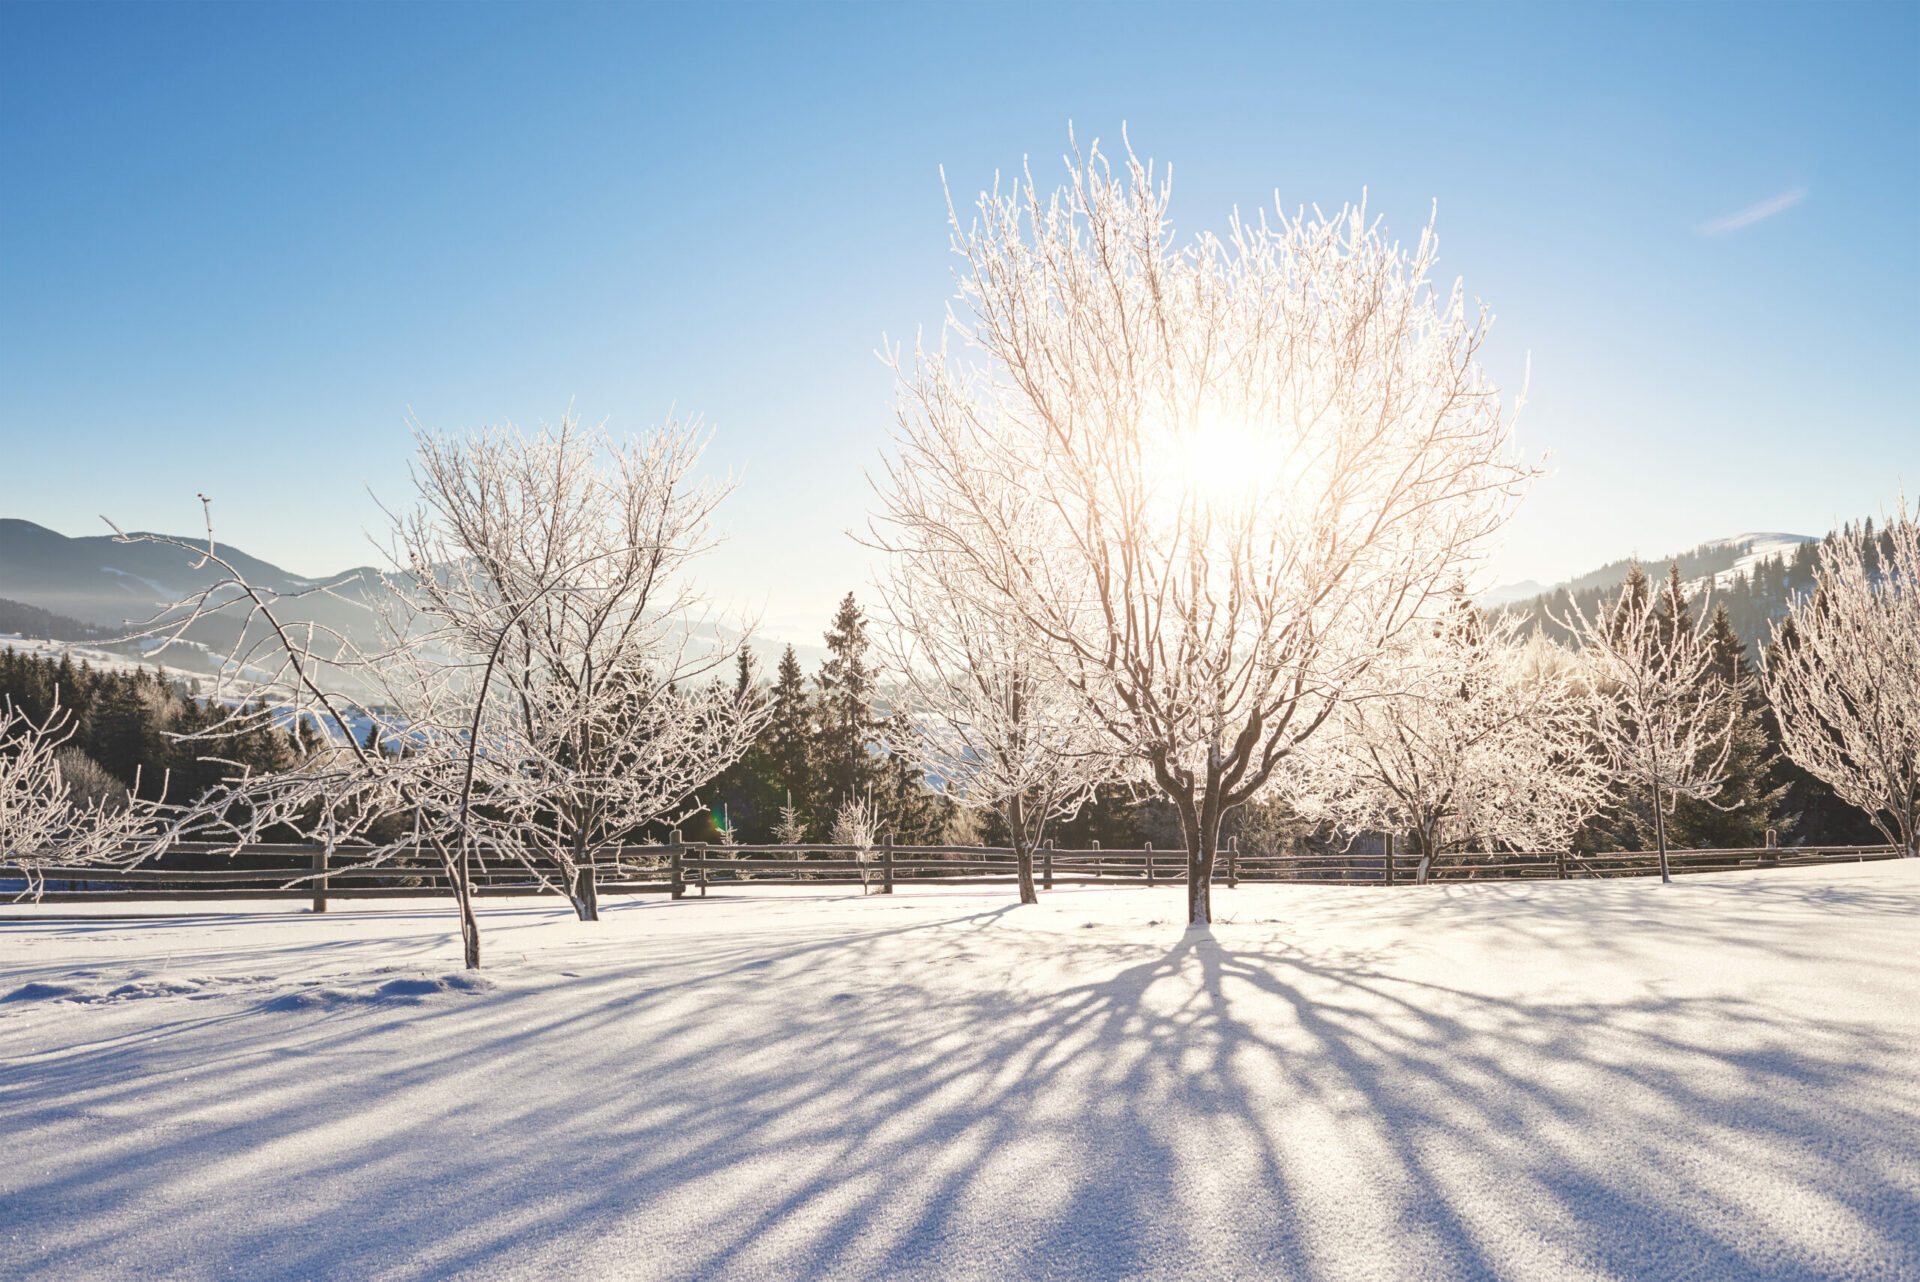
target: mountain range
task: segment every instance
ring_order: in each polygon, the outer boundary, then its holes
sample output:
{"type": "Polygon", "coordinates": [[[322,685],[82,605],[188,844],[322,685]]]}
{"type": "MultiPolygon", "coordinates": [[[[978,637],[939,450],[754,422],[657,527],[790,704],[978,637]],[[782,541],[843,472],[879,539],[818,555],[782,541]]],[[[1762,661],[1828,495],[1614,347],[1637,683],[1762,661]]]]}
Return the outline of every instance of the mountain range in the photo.
{"type": "MultiPolygon", "coordinates": [[[[0,636],[98,644],[136,630],[169,606],[219,582],[226,572],[171,545],[124,541],[113,535],[70,537],[25,520],[0,518],[0,636]]],[[[214,543],[215,551],[254,586],[267,589],[281,600],[275,611],[285,623],[313,623],[351,637],[364,647],[376,644],[376,620],[366,603],[377,602],[386,590],[376,569],[361,566],[321,580],[303,579],[229,545],[214,543]]],[[[238,638],[238,616],[226,614],[195,621],[185,633],[197,649],[168,651],[169,666],[191,669],[197,658],[213,671],[210,651],[227,652],[238,638]]],[[[757,637],[750,643],[765,673],[770,674],[783,646],[757,637]]],[[[810,669],[826,656],[822,645],[795,645],[796,654],[810,669]]],[[[722,640],[730,634],[711,625],[700,630],[722,640]]]]}
{"type": "MultiPolygon", "coordinates": [[[[0,636],[98,643],[127,632],[173,603],[217,582],[224,572],[170,545],[124,541],[111,534],[70,537],[25,520],[0,518],[0,636]]],[[[370,642],[373,616],[361,604],[385,592],[376,569],[361,566],[323,580],[302,579],[230,545],[215,543],[215,550],[250,581],[282,598],[281,613],[288,622],[315,623],[370,642]]],[[[1760,564],[1775,558],[1791,563],[1801,545],[1818,541],[1813,536],[1779,532],[1756,532],[1710,541],[1683,552],[1644,561],[1652,574],[1672,561],[1693,589],[1730,587],[1736,575],[1752,580],[1760,564]]],[[[1530,580],[1496,586],[1477,598],[1483,607],[1549,609],[1555,600],[1613,591],[1627,576],[1632,559],[1620,559],[1554,586],[1530,580]]],[[[235,641],[238,623],[225,617],[196,622],[186,635],[208,648],[225,650],[235,641]]],[[[766,671],[777,661],[781,643],[757,638],[752,646],[766,671]]],[[[825,653],[820,646],[795,645],[802,662],[812,667],[825,653]]]]}

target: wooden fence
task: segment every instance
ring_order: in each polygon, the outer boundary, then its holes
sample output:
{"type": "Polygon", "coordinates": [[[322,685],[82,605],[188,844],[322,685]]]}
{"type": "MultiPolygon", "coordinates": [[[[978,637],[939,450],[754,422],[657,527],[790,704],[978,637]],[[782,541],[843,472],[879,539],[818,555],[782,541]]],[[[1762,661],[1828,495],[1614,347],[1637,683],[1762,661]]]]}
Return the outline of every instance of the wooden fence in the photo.
{"type": "MultiPolygon", "coordinates": [[[[594,870],[599,894],[666,894],[673,898],[752,886],[859,885],[886,894],[901,884],[1008,886],[1018,882],[1013,850],[980,846],[894,846],[889,838],[870,850],[840,845],[720,845],[680,842],[623,848],[594,870]]],[[[439,865],[416,858],[363,867],[350,851],[303,845],[259,845],[240,849],[180,844],[153,863],[127,869],[43,868],[43,902],[311,899],[313,911],[324,912],[329,900],[422,897],[447,893],[447,881],[439,865]]],[[[1395,853],[1390,839],[1383,854],[1242,854],[1230,842],[1217,859],[1213,884],[1268,883],[1394,887],[1416,884],[1422,857],[1395,853]]],[[[1657,875],[1658,859],[1652,851],[1581,855],[1559,851],[1445,854],[1433,859],[1429,882],[1604,878],[1657,875]]],[[[1155,886],[1185,884],[1187,859],[1181,849],[1054,849],[1050,843],[1035,854],[1035,881],[1043,889],[1068,886],[1155,886]]],[[[1675,874],[1890,859],[1901,853],[1893,846],[1769,847],[1669,851],[1669,863],[1675,874]]],[[[561,894],[558,868],[539,874],[521,863],[483,864],[475,872],[474,891],[479,897],[561,894]]],[[[15,892],[24,886],[18,866],[0,865],[0,879],[11,879],[15,892]]]]}

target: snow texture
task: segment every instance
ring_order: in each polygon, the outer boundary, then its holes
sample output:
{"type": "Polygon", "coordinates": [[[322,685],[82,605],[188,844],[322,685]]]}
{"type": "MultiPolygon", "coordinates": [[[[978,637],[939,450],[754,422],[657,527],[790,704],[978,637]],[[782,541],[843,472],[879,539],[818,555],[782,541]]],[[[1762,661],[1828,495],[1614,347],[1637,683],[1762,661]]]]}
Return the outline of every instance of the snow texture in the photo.
{"type": "Polygon", "coordinates": [[[1213,928],[1182,931],[1182,890],[1059,889],[1022,908],[1002,889],[927,888],[867,899],[843,888],[613,903],[590,925],[559,901],[482,904],[491,964],[475,983],[456,973],[460,938],[445,903],[340,905],[322,918],[233,906],[12,907],[0,927],[0,1276],[19,1278],[1919,1278],[1920,1270],[1920,861],[1681,878],[1378,889],[1268,886],[1219,891],[1213,928]]]}

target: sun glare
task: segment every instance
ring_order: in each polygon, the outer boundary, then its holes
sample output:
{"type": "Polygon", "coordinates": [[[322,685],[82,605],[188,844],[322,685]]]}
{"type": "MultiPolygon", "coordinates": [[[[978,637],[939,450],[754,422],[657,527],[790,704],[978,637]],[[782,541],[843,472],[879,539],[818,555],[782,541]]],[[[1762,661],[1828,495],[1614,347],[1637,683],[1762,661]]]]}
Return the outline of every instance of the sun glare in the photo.
{"type": "Polygon", "coordinates": [[[1213,510],[1236,509],[1259,500],[1272,486],[1280,462],[1272,434],[1240,417],[1222,413],[1203,415],[1192,428],[1172,434],[1170,463],[1178,480],[1180,495],[1190,505],[1213,510]]]}

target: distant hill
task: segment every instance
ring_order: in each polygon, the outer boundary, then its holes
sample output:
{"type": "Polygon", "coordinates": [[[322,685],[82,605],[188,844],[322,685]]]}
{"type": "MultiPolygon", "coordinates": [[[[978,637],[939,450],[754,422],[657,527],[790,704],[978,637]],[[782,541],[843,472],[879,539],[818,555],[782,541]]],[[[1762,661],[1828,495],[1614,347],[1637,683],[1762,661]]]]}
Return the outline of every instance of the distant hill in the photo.
{"type": "MultiPolygon", "coordinates": [[[[33,615],[19,616],[20,627],[0,626],[0,631],[52,640],[102,643],[126,634],[167,607],[217,583],[225,573],[176,547],[150,543],[121,543],[112,535],[70,537],[22,519],[0,519],[0,596],[45,613],[48,631],[35,630],[33,615]],[[76,636],[76,623],[90,632],[76,636]]],[[[384,591],[374,570],[360,568],[323,581],[305,580],[232,546],[216,543],[215,550],[254,585],[280,597],[276,614],[289,625],[311,623],[342,632],[364,644],[374,641],[375,617],[364,605],[384,591]],[[313,591],[326,584],[332,593],[313,591]]],[[[215,669],[208,651],[226,653],[238,641],[243,613],[234,610],[192,623],[183,635],[205,650],[174,648],[165,657],[168,666],[187,671],[215,669]]],[[[251,640],[265,635],[264,625],[256,622],[251,640]]]]}
{"type": "MultiPolygon", "coordinates": [[[[1677,566],[1699,613],[1701,601],[1726,605],[1736,633],[1757,653],[1767,644],[1773,622],[1782,617],[1792,594],[1812,585],[1815,552],[1820,540],[1808,535],[1770,532],[1750,533],[1704,543],[1681,553],[1639,561],[1650,578],[1663,578],[1670,563],[1677,566]]],[[[1529,585],[1508,585],[1481,596],[1483,608],[1522,613],[1559,640],[1571,639],[1559,622],[1576,606],[1590,616],[1625,583],[1633,557],[1610,563],[1550,589],[1525,595],[1512,589],[1529,585]]]]}
{"type": "Polygon", "coordinates": [[[103,630],[91,624],[24,603],[0,598],[0,638],[11,637],[41,638],[72,642],[84,642],[98,639],[105,634],[103,630]]]}
{"type": "MultiPolygon", "coordinates": [[[[148,543],[120,543],[111,535],[69,537],[26,520],[0,518],[0,633],[51,640],[98,643],[122,634],[167,606],[217,582],[223,572],[213,565],[195,568],[195,558],[174,547],[148,543]]],[[[377,646],[376,619],[365,603],[378,602],[385,590],[375,569],[362,567],[320,580],[303,579],[227,544],[215,543],[216,550],[254,585],[279,594],[307,594],[282,601],[278,613],[284,622],[317,624],[343,633],[364,646],[377,646]]],[[[186,635],[209,649],[225,652],[237,638],[240,615],[198,621],[186,635]]],[[[770,679],[783,645],[775,640],[755,638],[752,644],[763,677],[770,679]]],[[[823,645],[795,644],[796,654],[811,672],[826,657],[823,645]]],[[[708,623],[697,631],[703,639],[721,640],[736,634],[708,623]]],[[[186,651],[169,651],[168,665],[191,670],[192,656],[186,651]]]]}
{"type": "MultiPolygon", "coordinates": [[[[69,537],[26,520],[0,518],[0,595],[115,630],[152,616],[159,608],[217,581],[223,573],[211,564],[195,569],[195,559],[177,548],[149,543],[120,543],[111,535],[69,537]]],[[[317,587],[317,581],[302,579],[227,544],[215,543],[215,550],[253,583],[284,595],[317,587]]],[[[376,580],[371,569],[350,570],[330,581],[362,583],[376,580]]]]}

